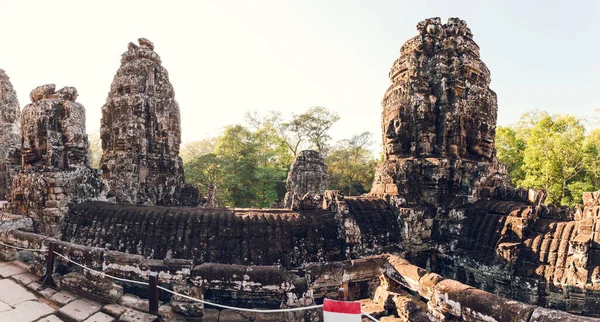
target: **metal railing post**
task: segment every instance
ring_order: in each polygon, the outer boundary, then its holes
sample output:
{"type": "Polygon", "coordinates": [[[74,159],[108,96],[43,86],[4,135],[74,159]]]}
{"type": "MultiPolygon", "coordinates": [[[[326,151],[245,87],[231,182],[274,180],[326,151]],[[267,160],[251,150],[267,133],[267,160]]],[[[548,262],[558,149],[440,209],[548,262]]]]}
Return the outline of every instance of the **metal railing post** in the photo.
{"type": "Polygon", "coordinates": [[[158,290],[157,286],[158,282],[158,274],[155,272],[151,272],[149,276],[149,284],[148,288],[149,296],[149,312],[151,315],[155,315],[157,318],[156,322],[159,318],[158,309],[158,290]]]}
{"type": "Polygon", "coordinates": [[[55,243],[50,242],[48,246],[48,255],[46,261],[46,269],[45,273],[39,280],[41,287],[37,290],[41,290],[49,287],[55,289],[57,286],[52,276],[54,265],[55,253],[55,243]]]}

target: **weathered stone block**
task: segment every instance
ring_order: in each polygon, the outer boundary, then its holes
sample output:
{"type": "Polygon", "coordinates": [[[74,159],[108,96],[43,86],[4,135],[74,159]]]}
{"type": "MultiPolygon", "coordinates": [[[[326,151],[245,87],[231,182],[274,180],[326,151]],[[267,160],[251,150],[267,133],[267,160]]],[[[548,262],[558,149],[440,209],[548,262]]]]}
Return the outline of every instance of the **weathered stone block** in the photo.
{"type": "Polygon", "coordinates": [[[140,267],[145,258],[144,256],[140,255],[127,254],[125,253],[108,250],[104,252],[102,268],[103,272],[112,275],[134,280],[146,280],[148,277],[148,273],[143,271],[140,267]]]}
{"type": "Polygon", "coordinates": [[[115,317],[118,318],[125,312],[128,310],[124,307],[116,304],[109,304],[104,306],[103,305],[102,312],[103,312],[115,317]]]}
{"type": "MultiPolygon", "coordinates": [[[[171,298],[170,303],[174,311],[182,314],[186,316],[197,317],[203,317],[204,304],[196,301],[191,300],[187,298],[175,295],[171,298]]],[[[202,290],[198,287],[178,284],[173,284],[173,290],[174,292],[198,299],[203,300],[202,290]]]]}
{"type": "Polygon", "coordinates": [[[418,292],[420,288],[419,280],[425,275],[427,274],[427,271],[417,266],[406,263],[399,259],[395,256],[390,256],[386,264],[384,264],[386,268],[385,270],[387,275],[393,280],[398,283],[412,290],[413,291],[418,292]]]}
{"type": "Polygon", "coordinates": [[[85,275],[73,272],[65,275],[60,279],[60,287],[80,295],[93,298],[110,303],[115,303],[123,294],[123,287],[113,283],[111,279],[94,276],[90,274],[85,275]]]}

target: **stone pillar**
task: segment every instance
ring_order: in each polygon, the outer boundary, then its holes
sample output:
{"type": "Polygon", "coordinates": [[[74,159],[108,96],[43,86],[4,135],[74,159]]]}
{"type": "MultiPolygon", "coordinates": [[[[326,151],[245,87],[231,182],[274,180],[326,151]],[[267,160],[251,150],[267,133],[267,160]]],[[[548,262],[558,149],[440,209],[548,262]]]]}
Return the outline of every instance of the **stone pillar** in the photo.
{"type": "Polygon", "coordinates": [[[20,157],[20,142],[19,133],[20,109],[16,94],[8,77],[4,71],[0,69],[0,200],[7,200],[11,192],[12,180],[19,169],[21,164],[20,157]]]}
{"type": "Polygon", "coordinates": [[[36,231],[52,236],[59,236],[61,220],[68,211],[68,204],[95,199],[99,196],[102,186],[99,173],[90,167],[89,146],[85,126],[85,109],[82,104],[76,102],[77,92],[75,88],[69,86],[55,92],[55,84],[39,86],[31,92],[30,97],[32,102],[23,108],[20,131],[21,139],[21,158],[22,168],[13,181],[9,209],[14,213],[33,218],[36,231]]]}
{"type": "Polygon", "coordinates": [[[289,208],[298,207],[301,200],[306,199],[316,199],[311,197],[304,198],[306,194],[317,195],[322,195],[328,187],[328,179],[329,179],[327,166],[319,152],[312,150],[304,150],[299,153],[290,169],[286,183],[286,188],[287,192],[284,199],[284,207],[289,208]]]}
{"type": "Polygon", "coordinates": [[[179,205],[180,190],[184,184],[183,163],[179,155],[181,137],[179,108],[174,96],[174,90],[169,80],[167,71],[161,64],[160,58],[154,51],[154,46],[149,40],[141,38],[138,45],[130,43],[126,52],[122,55],[121,64],[114,78],[105,104],[102,109],[101,134],[103,153],[100,165],[104,180],[110,189],[109,196],[115,196],[117,203],[152,205],[179,205]]]}

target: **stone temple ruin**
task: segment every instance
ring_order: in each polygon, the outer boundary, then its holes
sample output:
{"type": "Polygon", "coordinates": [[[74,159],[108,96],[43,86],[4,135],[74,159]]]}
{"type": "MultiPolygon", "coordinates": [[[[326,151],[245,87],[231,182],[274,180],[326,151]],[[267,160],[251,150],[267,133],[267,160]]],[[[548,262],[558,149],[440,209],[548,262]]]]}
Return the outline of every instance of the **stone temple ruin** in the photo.
{"type": "Polygon", "coordinates": [[[322,156],[317,151],[311,150],[306,150],[300,152],[291,166],[286,183],[286,194],[284,198],[284,207],[293,209],[307,208],[316,208],[310,205],[320,202],[320,198],[328,187],[328,176],[327,167],[322,156]]]}
{"type": "MultiPolygon", "coordinates": [[[[158,272],[161,285],[179,293],[231,306],[261,308],[295,308],[323,302],[324,298],[336,298],[340,285],[347,289],[349,299],[362,301],[363,310],[384,321],[600,321],[600,192],[584,193],[584,204],[573,208],[544,205],[545,192],[511,187],[505,167],[496,160],[494,143],[497,108],[496,95],[490,88],[490,72],[480,58],[479,50],[465,22],[453,17],[444,24],[437,17],[418,23],[418,35],[404,43],[390,73],[391,85],[383,97],[382,123],[385,158],[377,168],[372,191],[364,197],[347,196],[326,189],[326,166],[315,152],[304,151],[292,166],[287,184],[286,209],[253,209],[175,206],[200,204],[189,199],[199,194],[187,191],[182,203],[183,175],[178,152],[180,137],[179,112],[167,74],[148,39],[129,45],[103,108],[102,129],[103,150],[102,175],[89,167],[83,105],[76,103],[76,90],[69,87],[57,91],[50,84],[35,89],[22,114],[20,144],[13,134],[2,138],[3,164],[12,166],[20,155],[21,167],[1,167],[4,177],[14,177],[8,208],[15,215],[0,224],[0,242],[13,246],[45,249],[52,241],[60,253],[88,267],[121,278],[147,282],[151,272],[158,272]],[[17,215],[32,219],[33,225],[22,224],[17,215]]],[[[206,306],[182,297],[161,293],[161,311],[167,320],[214,321],[321,321],[319,310],[245,314],[206,306]]],[[[54,267],[60,287],[92,295],[99,300],[127,305],[122,299],[124,292],[147,297],[141,286],[91,274],[63,260],[54,267]]],[[[14,130],[18,123],[18,105],[8,80],[2,72],[1,120],[14,130]]],[[[46,254],[16,250],[0,244],[0,257],[27,262],[32,273],[42,274],[46,254]]]]}
{"type": "Polygon", "coordinates": [[[138,45],[130,43],[127,51],[122,55],[121,64],[114,78],[106,103],[102,108],[101,136],[103,151],[101,166],[104,180],[108,182],[109,194],[115,196],[117,203],[153,205],[178,205],[180,192],[183,182],[183,163],[179,155],[181,136],[179,107],[174,97],[174,89],[169,81],[167,71],[161,64],[160,58],[154,51],[154,45],[146,39],[141,38],[138,45]]]}
{"type": "Polygon", "coordinates": [[[21,147],[21,169],[13,178],[9,207],[12,212],[33,218],[37,231],[52,236],[59,234],[62,219],[67,212],[69,203],[75,203],[98,198],[101,185],[100,179],[95,170],[90,167],[89,148],[85,126],[85,111],[84,106],[76,102],[77,92],[75,88],[69,86],[55,92],[55,85],[44,85],[33,90],[30,94],[31,103],[23,108],[20,127],[21,147]]]}
{"type": "Polygon", "coordinates": [[[0,69],[0,198],[5,201],[10,195],[12,184],[12,180],[21,165],[19,129],[20,115],[20,109],[16,94],[8,77],[4,71],[0,69]]]}

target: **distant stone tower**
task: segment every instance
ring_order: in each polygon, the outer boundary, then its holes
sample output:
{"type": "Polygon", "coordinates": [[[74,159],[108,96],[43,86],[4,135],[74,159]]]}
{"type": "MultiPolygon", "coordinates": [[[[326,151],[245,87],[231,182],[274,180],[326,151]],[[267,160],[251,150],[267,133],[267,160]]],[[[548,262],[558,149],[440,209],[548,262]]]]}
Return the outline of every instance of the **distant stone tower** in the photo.
{"type": "Polygon", "coordinates": [[[20,155],[20,142],[19,133],[20,109],[16,94],[9,79],[4,70],[0,69],[0,200],[5,200],[10,196],[12,181],[21,164],[20,155]]]}
{"type": "Polygon", "coordinates": [[[78,94],[74,87],[65,87],[55,92],[55,84],[39,86],[30,93],[31,103],[25,106],[22,112],[20,131],[21,137],[21,147],[22,167],[13,180],[9,209],[14,213],[32,217],[36,231],[52,236],[59,236],[61,220],[67,212],[69,204],[97,199],[103,187],[98,171],[91,168],[88,151],[89,147],[85,124],[85,107],[76,101],[78,94]]]}
{"type": "Polygon", "coordinates": [[[479,48],[472,38],[471,31],[463,20],[451,18],[443,25],[438,17],[421,21],[417,26],[419,34],[405,43],[400,50],[400,57],[395,61],[389,74],[391,85],[386,92],[383,100],[382,127],[385,159],[377,168],[371,194],[377,196],[393,196],[397,205],[438,205],[457,200],[469,201],[489,192],[486,187],[509,186],[509,181],[505,168],[496,161],[494,142],[497,113],[497,96],[490,88],[490,72],[479,56],[479,48]]]}
{"type": "Polygon", "coordinates": [[[328,187],[328,168],[319,152],[312,150],[304,150],[299,153],[291,167],[287,177],[286,186],[287,192],[284,199],[284,207],[289,208],[295,208],[307,193],[314,194],[323,194],[328,187]]]}
{"type": "Polygon", "coordinates": [[[114,78],[105,104],[102,108],[101,135],[103,153],[100,165],[105,183],[109,186],[109,198],[113,195],[118,203],[152,205],[178,205],[180,190],[184,183],[183,164],[179,154],[181,137],[179,108],[174,96],[174,90],[168,78],[167,70],[161,66],[161,60],[154,50],[153,43],[141,37],[138,45],[130,43],[126,52],[122,55],[121,64],[114,78]]]}

